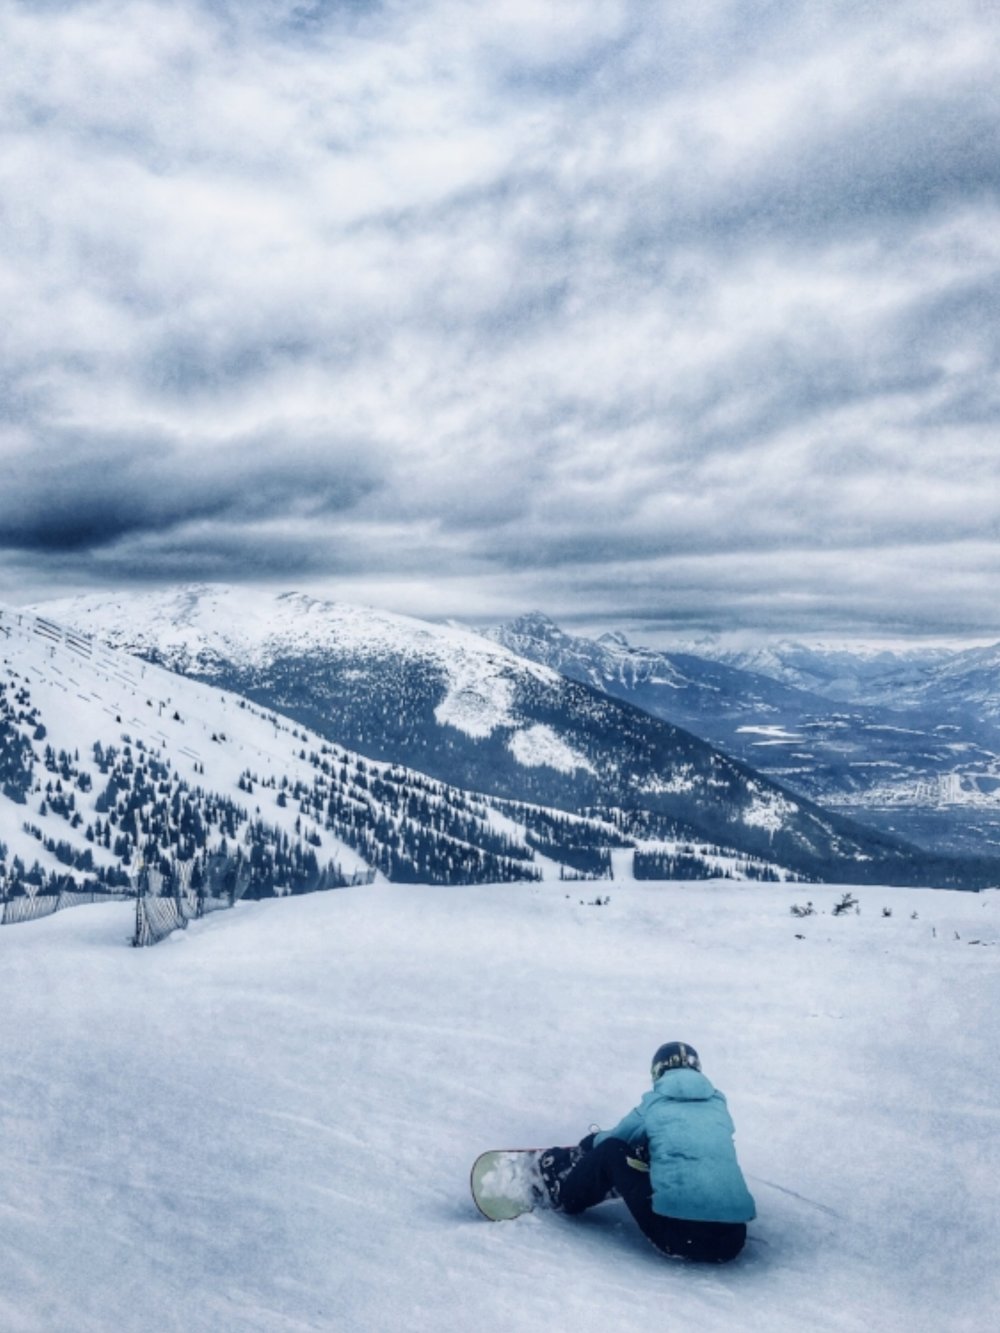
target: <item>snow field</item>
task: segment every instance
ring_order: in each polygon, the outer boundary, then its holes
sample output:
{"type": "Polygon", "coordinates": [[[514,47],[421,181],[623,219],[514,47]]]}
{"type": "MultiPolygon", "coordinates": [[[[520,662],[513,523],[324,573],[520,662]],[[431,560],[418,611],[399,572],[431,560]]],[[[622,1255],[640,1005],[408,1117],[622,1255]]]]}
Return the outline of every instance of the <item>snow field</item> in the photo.
{"type": "Polygon", "coordinates": [[[828,914],[842,891],[829,886],[601,884],[611,903],[589,906],[594,885],[545,884],[446,889],[381,885],[276,902],[247,903],[202,921],[153,950],[129,950],[130,906],[81,907],[0,935],[0,1002],[7,1017],[0,1117],[4,1148],[0,1178],[0,1326],[12,1333],[190,1333],[513,1329],[644,1330],[662,1323],[708,1330],[978,1330],[990,1326],[1000,1292],[997,1273],[1000,1071],[997,1067],[1000,895],[861,888],[861,916],[828,914]],[[760,1212],[743,1257],[727,1268],[690,1268],[658,1257],[616,1203],[574,1219],[544,1213],[497,1225],[481,1220],[468,1194],[468,1168],[482,1148],[576,1141],[593,1123],[612,1125],[644,1091],[651,1050],[674,1036],[697,1045],[707,1073],[730,1097],[740,1155],[760,1212]],[[788,905],[810,898],[819,914],[794,919],[788,905]]]}

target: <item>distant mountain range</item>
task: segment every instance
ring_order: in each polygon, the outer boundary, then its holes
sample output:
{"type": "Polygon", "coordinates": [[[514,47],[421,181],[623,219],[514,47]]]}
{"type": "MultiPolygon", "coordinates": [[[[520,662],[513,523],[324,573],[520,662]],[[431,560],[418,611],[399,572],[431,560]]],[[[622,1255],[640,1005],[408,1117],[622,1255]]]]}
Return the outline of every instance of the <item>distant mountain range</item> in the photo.
{"type": "Polygon", "coordinates": [[[693,715],[704,718],[725,684],[746,726],[796,693],[758,676],[761,699],[738,705],[737,672],[720,664],[704,664],[705,679],[691,682],[676,665],[662,681],[617,640],[603,650],[618,653],[623,683],[635,666],[635,698],[616,698],[607,686],[569,673],[474,632],[290,593],[278,595],[218,586],[198,586],[155,593],[79,598],[45,605],[44,614],[115,646],[238,695],[307,727],[325,740],[387,766],[400,765],[454,789],[502,803],[508,813],[516,801],[616,828],[625,842],[710,845],[804,876],[848,882],[942,883],[997,878],[995,869],[937,863],[908,844],[816,805],[680,725],[653,715],[645,691],[665,689],[688,696],[693,715]]]}
{"type": "Polygon", "coordinates": [[[706,639],[697,644],[698,655],[746,671],[752,671],[834,701],[878,706],[930,715],[946,714],[994,732],[1000,725],[1000,644],[958,650],[936,647],[850,651],[844,648],[810,646],[783,640],[755,650],[733,651],[706,639]]]}
{"type": "Polygon", "coordinates": [[[742,670],[757,673],[810,693],[837,702],[894,706],[899,688],[906,684],[918,684],[937,667],[947,664],[957,655],[955,651],[940,647],[878,648],[808,645],[791,640],[778,640],[751,648],[735,649],[710,638],[701,638],[685,648],[685,652],[742,670]]]}
{"type": "MultiPolygon", "coordinates": [[[[717,652],[715,657],[634,647],[620,634],[607,634],[596,640],[569,635],[537,611],[485,632],[491,640],[696,732],[796,792],[934,849],[975,855],[1000,851],[1000,647],[952,652],[933,650],[894,654],[813,649],[784,643],[752,653],[717,652]]],[[[709,653],[714,646],[705,640],[698,646],[709,653]]]]}

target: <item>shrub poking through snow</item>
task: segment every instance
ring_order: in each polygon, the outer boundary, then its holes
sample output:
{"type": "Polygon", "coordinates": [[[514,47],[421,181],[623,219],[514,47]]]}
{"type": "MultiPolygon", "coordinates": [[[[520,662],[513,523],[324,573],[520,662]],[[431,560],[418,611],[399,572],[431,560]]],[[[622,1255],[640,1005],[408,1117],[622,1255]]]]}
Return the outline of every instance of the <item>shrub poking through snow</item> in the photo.
{"type": "Polygon", "coordinates": [[[856,914],[860,914],[860,907],[857,899],[847,890],[833,907],[832,912],[833,916],[840,916],[848,913],[853,910],[856,914]]]}

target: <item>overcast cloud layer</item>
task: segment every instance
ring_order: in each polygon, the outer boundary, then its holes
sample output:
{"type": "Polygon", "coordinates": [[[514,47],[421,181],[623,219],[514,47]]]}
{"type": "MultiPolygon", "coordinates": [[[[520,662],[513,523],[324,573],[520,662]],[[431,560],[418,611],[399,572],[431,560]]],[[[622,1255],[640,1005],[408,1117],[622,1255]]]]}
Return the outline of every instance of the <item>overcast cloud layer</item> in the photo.
{"type": "Polygon", "coordinates": [[[273,581],[426,614],[496,617],[537,605],[560,618],[658,631],[710,628],[810,633],[1000,635],[1000,204],[1000,19],[986,1],[820,4],[735,0],[523,0],[51,2],[33,0],[0,10],[0,229],[0,596],[19,602],[95,585],[190,579],[273,581]]]}

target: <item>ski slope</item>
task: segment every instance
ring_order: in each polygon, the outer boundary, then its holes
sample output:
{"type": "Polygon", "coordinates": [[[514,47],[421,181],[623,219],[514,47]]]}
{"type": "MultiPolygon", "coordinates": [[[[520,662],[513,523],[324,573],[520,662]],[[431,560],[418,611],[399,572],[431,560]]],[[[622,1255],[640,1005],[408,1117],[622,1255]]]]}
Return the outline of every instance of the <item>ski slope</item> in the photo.
{"type": "Polygon", "coordinates": [[[861,915],[830,916],[841,890],[829,886],[636,884],[598,886],[611,902],[592,905],[594,885],[543,884],[440,889],[382,884],[277,902],[243,903],[150,950],[129,950],[130,906],[83,907],[0,932],[0,1004],[6,1019],[0,1105],[0,1326],[9,1333],[375,1333],[501,1329],[535,1333],[682,1328],[703,1330],[978,1331],[993,1325],[1000,1294],[996,1257],[1000,1218],[1000,895],[860,888],[861,915]],[[652,1049],[677,1036],[693,1042],[734,1112],[739,1154],[759,1207],[745,1254],[728,1268],[692,1268],[658,1257],[615,1202],[575,1219],[547,1213],[496,1225],[479,1218],[468,1195],[468,1167],[483,1147],[575,1141],[592,1122],[608,1126],[639,1099],[652,1049]],[[810,897],[818,914],[799,920],[788,909],[810,897]]]}

